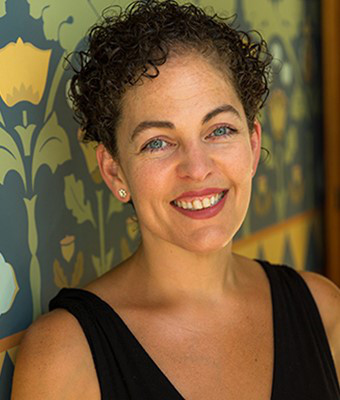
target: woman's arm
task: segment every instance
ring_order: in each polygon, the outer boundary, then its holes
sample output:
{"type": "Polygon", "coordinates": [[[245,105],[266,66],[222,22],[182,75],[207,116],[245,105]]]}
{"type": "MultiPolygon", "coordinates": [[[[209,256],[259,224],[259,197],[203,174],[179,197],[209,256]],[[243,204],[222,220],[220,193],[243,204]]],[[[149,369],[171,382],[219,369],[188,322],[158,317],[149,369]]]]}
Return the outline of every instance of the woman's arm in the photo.
{"type": "Polygon", "coordinates": [[[336,285],[326,278],[313,272],[304,271],[300,273],[308,286],[316,302],[324,325],[331,350],[337,372],[339,383],[340,381],[340,290],[336,285]]]}
{"type": "Polygon", "coordinates": [[[22,400],[26,399],[43,400],[80,399],[84,400],[89,399],[93,400],[100,399],[100,393],[91,353],[84,335],[76,319],[66,311],[58,309],[39,318],[27,331],[19,348],[13,379],[12,394],[12,400],[22,400]]]}

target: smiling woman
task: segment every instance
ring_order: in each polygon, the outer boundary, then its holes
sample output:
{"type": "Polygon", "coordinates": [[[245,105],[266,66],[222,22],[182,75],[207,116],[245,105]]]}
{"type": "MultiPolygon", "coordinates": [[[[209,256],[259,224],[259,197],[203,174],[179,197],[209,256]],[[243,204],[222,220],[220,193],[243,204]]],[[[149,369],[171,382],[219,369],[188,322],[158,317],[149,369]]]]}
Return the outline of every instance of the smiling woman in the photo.
{"type": "Polygon", "coordinates": [[[141,232],[141,245],[131,257],[83,289],[63,289],[50,303],[50,313],[37,320],[29,330],[21,346],[14,378],[13,399],[58,399],[194,399],[246,399],[259,400],[316,399],[333,400],[340,397],[335,365],[339,364],[339,295],[336,287],[316,274],[299,274],[287,266],[273,266],[267,262],[248,259],[234,254],[231,249],[232,240],[244,220],[250,200],[252,180],[260,157],[261,127],[256,117],[268,94],[267,76],[271,58],[261,37],[254,38],[231,27],[225,19],[208,15],[195,5],[179,5],[173,0],[161,1],[134,2],[127,10],[115,15],[109,9],[102,22],[90,30],[88,51],[80,54],[80,67],[76,71],[70,88],[75,110],[84,134],[83,140],[98,142],[97,157],[102,177],[113,194],[123,202],[133,201],[141,232]]]}

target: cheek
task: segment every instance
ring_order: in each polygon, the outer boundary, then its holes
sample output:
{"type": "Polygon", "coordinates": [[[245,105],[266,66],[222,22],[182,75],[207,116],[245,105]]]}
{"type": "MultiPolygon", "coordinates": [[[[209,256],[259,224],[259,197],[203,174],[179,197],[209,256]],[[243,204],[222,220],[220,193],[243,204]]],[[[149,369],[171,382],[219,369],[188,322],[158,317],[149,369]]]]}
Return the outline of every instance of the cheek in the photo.
{"type": "Polygon", "coordinates": [[[169,187],[167,177],[166,179],[167,171],[165,167],[161,167],[154,162],[148,161],[137,163],[130,163],[130,167],[128,170],[128,181],[132,197],[135,202],[141,204],[150,202],[151,198],[157,199],[157,193],[162,194],[164,188],[169,187]]]}
{"type": "Polygon", "coordinates": [[[231,180],[238,183],[247,182],[251,180],[252,174],[252,161],[253,161],[251,149],[247,146],[240,146],[236,149],[231,150],[228,155],[224,154],[221,159],[221,161],[224,166],[226,172],[231,180]]]}

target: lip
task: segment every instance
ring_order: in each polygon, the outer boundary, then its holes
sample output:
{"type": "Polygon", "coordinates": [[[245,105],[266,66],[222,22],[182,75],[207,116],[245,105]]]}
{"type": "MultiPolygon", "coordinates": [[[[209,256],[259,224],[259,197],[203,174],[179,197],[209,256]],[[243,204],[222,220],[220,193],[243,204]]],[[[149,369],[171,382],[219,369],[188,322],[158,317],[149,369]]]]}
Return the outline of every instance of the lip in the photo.
{"type": "Polygon", "coordinates": [[[171,203],[171,205],[175,210],[189,218],[199,220],[212,218],[221,212],[228,196],[228,190],[227,190],[223,198],[214,206],[204,209],[193,211],[195,210],[184,209],[176,206],[175,204],[171,203]]]}
{"type": "Polygon", "coordinates": [[[191,201],[200,197],[202,197],[202,199],[208,195],[214,194],[218,194],[222,192],[228,190],[225,188],[207,188],[202,190],[196,191],[191,191],[183,193],[180,196],[173,200],[174,201],[178,201],[182,200],[191,201]]]}

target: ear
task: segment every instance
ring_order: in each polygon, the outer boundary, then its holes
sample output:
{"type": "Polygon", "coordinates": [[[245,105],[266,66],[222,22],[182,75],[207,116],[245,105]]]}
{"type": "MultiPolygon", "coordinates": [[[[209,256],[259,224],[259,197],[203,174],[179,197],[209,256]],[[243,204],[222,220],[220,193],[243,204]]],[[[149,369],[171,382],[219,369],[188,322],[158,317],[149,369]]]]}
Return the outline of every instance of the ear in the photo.
{"type": "Polygon", "coordinates": [[[118,200],[125,202],[129,201],[130,197],[127,181],[125,177],[122,169],[118,160],[114,159],[110,153],[103,144],[99,144],[96,150],[96,155],[99,169],[103,179],[109,188],[118,200]],[[119,190],[123,189],[127,195],[124,197],[119,194],[119,190]]]}
{"type": "Polygon", "coordinates": [[[254,127],[250,137],[252,151],[253,155],[252,176],[254,176],[256,172],[260,157],[261,153],[261,139],[262,129],[260,124],[258,120],[254,120],[254,127]]]}

